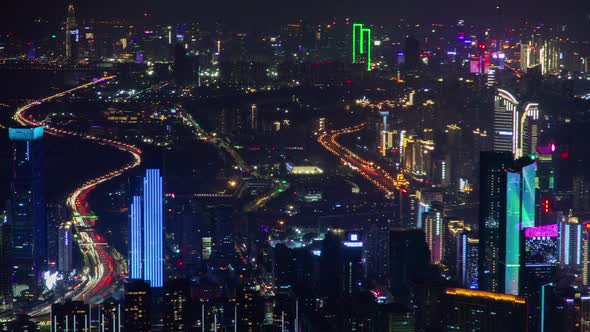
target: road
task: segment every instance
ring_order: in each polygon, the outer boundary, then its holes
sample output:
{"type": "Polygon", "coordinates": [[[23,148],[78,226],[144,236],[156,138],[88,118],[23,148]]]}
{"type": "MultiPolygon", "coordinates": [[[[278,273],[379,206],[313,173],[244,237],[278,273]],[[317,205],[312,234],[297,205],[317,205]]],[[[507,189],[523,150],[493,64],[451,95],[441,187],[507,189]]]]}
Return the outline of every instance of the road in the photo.
{"type": "Polygon", "coordinates": [[[192,127],[199,139],[201,139],[213,144],[217,147],[223,150],[233,159],[235,164],[241,171],[249,174],[255,177],[259,176],[257,172],[245,162],[238,152],[232,147],[229,143],[222,139],[213,137],[207,132],[193,119],[191,115],[185,112],[181,112],[180,115],[185,123],[192,127]]]}
{"type": "Polygon", "coordinates": [[[339,158],[343,164],[361,175],[389,197],[392,197],[399,190],[407,190],[408,183],[399,175],[394,175],[388,172],[373,161],[366,160],[338,142],[337,138],[342,135],[352,134],[360,131],[365,128],[365,122],[354,126],[321,133],[317,140],[324,148],[339,158]]]}
{"type": "MultiPolygon", "coordinates": [[[[22,125],[35,126],[44,126],[44,130],[47,134],[63,137],[72,137],[92,141],[99,144],[117,148],[128,153],[132,156],[131,161],[119,168],[94,178],[88,180],[73,191],[67,198],[66,203],[71,213],[73,224],[76,230],[78,244],[82,250],[88,263],[83,272],[80,283],[74,287],[73,291],[67,294],[68,298],[90,302],[99,302],[116,288],[120,277],[124,275],[125,264],[117,264],[113,257],[122,257],[112,249],[108,248],[104,238],[96,232],[93,225],[97,217],[91,215],[91,210],[87,200],[88,193],[101,183],[108,181],[141,164],[141,150],[133,145],[113,140],[47,126],[43,123],[35,120],[30,111],[36,106],[46,102],[54,100],[76,91],[100,84],[115,78],[114,75],[94,80],[94,81],[48,97],[28,103],[17,110],[13,119],[22,125]]],[[[46,316],[50,309],[50,303],[45,303],[35,307],[30,313],[32,317],[46,316]]]]}

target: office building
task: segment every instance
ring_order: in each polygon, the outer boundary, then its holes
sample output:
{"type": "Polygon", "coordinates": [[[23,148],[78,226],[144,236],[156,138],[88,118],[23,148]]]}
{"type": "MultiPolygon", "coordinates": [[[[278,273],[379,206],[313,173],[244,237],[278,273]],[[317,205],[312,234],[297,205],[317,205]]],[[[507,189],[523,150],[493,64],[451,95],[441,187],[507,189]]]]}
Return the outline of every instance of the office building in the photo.
{"type": "Polygon", "coordinates": [[[73,270],[72,253],[73,239],[71,227],[71,222],[66,222],[59,228],[58,243],[58,271],[64,273],[68,273],[73,270]]]}
{"type": "Polygon", "coordinates": [[[51,305],[51,311],[50,315],[51,319],[51,331],[62,332],[78,331],[83,332],[90,332],[91,321],[89,316],[90,310],[90,306],[82,301],[67,301],[63,303],[56,303],[51,305]]]}
{"type": "Polygon", "coordinates": [[[456,267],[458,280],[463,287],[470,289],[478,289],[478,270],[479,248],[479,239],[475,238],[464,231],[458,236],[457,247],[457,254],[456,259],[457,265],[456,267]]]}
{"type": "Polygon", "coordinates": [[[389,260],[392,292],[395,294],[406,294],[412,283],[423,279],[428,270],[430,254],[425,240],[425,236],[423,230],[399,229],[395,229],[390,232],[390,239],[389,260]]]}
{"type": "Polygon", "coordinates": [[[516,152],[518,145],[519,120],[519,102],[512,93],[502,89],[497,89],[497,92],[495,96],[493,122],[493,151],[508,151],[516,154],[516,152]]]}
{"type": "Polygon", "coordinates": [[[519,295],[519,283],[521,264],[521,228],[534,226],[535,216],[535,186],[536,164],[527,158],[513,162],[511,152],[482,152],[480,159],[480,206],[479,210],[480,234],[480,263],[479,267],[480,289],[488,291],[501,292],[515,295],[519,295]]]}
{"type": "Polygon", "coordinates": [[[78,53],[79,33],[78,26],[76,22],[76,17],[74,4],[69,4],[67,10],[66,25],[65,34],[66,32],[65,41],[65,56],[67,60],[76,61],[78,58],[78,53]]]}
{"type": "Polygon", "coordinates": [[[5,310],[12,308],[12,273],[11,256],[10,227],[7,221],[7,216],[4,214],[0,214],[0,309],[5,310]]]}
{"type": "Polygon", "coordinates": [[[455,288],[448,288],[445,293],[442,300],[445,315],[444,320],[444,330],[449,331],[479,331],[483,332],[502,331],[527,331],[528,321],[526,298],[507,294],[455,288]]]}
{"type": "Polygon", "coordinates": [[[125,331],[143,331],[150,332],[152,327],[151,320],[151,291],[150,284],[142,280],[130,280],[124,284],[125,309],[124,322],[125,331]]]}
{"type": "Polygon", "coordinates": [[[342,252],[343,274],[344,284],[343,293],[346,297],[359,292],[364,285],[363,251],[363,243],[361,240],[360,234],[354,232],[346,234],[346,240],[342,242],[342,252]]]}
{"type": "Polygon", "coordinates": [[[424,231],[426,238],[426,242],[428,245],[430,252],[430,262],[433,264],[440,264],[444,258],[444,234],[445,228],[443,224],[443,213],[442,204],[434,204],[430,210],[423,215],[424,221],[424,231]]]}
{"type": "Polygon", "coordinates": [[[582,267],[583,232],[583,225],[579,222],[578,218],[570,215],[570,216],[564,218],[559,224],[559,264],[565,268],[572,268],[577,269],[582,267]]]}
{"type": "Polygon", "coordinates": [[[14,296],[20,296],[21,292],[27,289],[32,293],[36,293],[41,282],[41,277],[47,266],[47,227],[45,215],[45,203],[42,138],[43,134],[43,127],[29,127],[25,128],[9,128],[9,137],[11,144],[11,167],[10,200],[8,219],[11,231],[12,243],[11,251],[13,271],[14,296]]]}
{"type": "Polygon", "coordinates": [[[129,270],[131,279],[141,279],[149,282],[152,287],[162,287],[164,279],[164,262],[163,251],[164,247],[163,220],[163,182],[158,169],[146,169],[146,175],[141,180],[141,184],[132,197],[130,208],[129,270]]]}
{"type": "Polygon", "coordinates": [[[182,332],[190,330],[191,321],[196,317],[191,317],[191,304],[190,281],[186,279],[171,279],[166,283],[164,291],[164,331],[169,332],[182,332]]]}

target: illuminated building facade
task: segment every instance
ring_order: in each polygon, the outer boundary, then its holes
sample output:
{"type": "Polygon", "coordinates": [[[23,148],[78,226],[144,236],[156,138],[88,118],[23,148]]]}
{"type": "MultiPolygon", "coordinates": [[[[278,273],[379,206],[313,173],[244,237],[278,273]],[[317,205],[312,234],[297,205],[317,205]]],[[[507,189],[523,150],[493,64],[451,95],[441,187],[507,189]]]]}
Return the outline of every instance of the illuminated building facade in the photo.
{"type": "Polygon", "coordinates": [[[126,331],[151,331],[151,293],[150,284],[142,280],[129,280],[124,286],[125,305],[124,326],[126,331]]]}
{"type": "Polygon", "coordinates": [[[463,231],[458,237],[457,246],[457,253],[456,257],[457,261],[457,271],[458,279],[463,287],[471,289],[478,289],[478,273],[479,243],[479,239],[473,237],[463,231]]]}
{"type": "Polygon", "coordinates": [[[436,204],[430,211],[424,214],[424,230],[426,239],[430,252],[430,261],[434,264],[440,264],[443,259],[444,247],[444,237],[443,214],[442,207],[440,204],[436,204]]]}
{"type": "Polygon", "coordinates": [[[520,69],[526,69],[531,68],[539,64],[539,51],[537,48],[536,43],[533,43],[533,41],[529,41],[528,43],[521,43],[520,50],[521,57],[520,60],[520,69]]]}
{"type": "Polygon", "coordinates": [[[66,21],[66,26],[65,33],[66,31],[65,46],[65,55],[68,60],[77,60],[78,54],[79,30],[76,21],[75,8],[73,4],[69,4],[68,7],[66,21]]]}
{"type": "Polygon", "coordinates": [[[360,291],[364,284],[363,253],[363,243],[360,234],[356,233],[348,233],[346,236],[346,240],[342,242],[342,254],[344,285],[343,291],[345,296],[351,295],[360,291]]]}
{"type": "Polygon", "coordinates": [[[446,290],[442,300],[443,307],[446,308],[444,320],[444,330],[449,331],[527,331],[528,318],[526,298],[507,294],[480,291],[474,290],[454,288],[450,288],[446,290]]]}
{"type": "Polygon", "coordinates": [[[542,75],[553,74],[559,73],[560,67],[559,60],[560,62],[560,51],[559,46],[556,41],[550,40],[545,40],[541,45],[539,52],[539,62],[541,67],[541,71],[542,75]]]}
{"type": "Polygon", "coordinates": [[[535,187],[536,165],[527,158],[513,162],[511,152],[482,152],[480,159],[480,187],[480,269],[479,273],[481,284],[481,289],[489,291],[502,292],[515,295],[519,295],[521,263],[521,232],[523,228],[534,226],[535,218],[535,187]]]}
{"type": "Polygon", "coordinates": [[[367,66],[367,70],[372,70],[371,55],[372,44],[371,29],[369,28],[365,28],[363,24],[359,23],[353,23],[352,40],[352,64],[364,64],[367,66]]]}
{"type": "Polygon", "coordinates": [[[141,191],[139,195],[133,195],[130,208],[129,271],[131,279],[141,279],[150,282],[152,287],[163,287],[164,271],[163,243],[164,239],[163,228],[163,182],[158,169],[147,169],[145,177],[143,177],[140,189],[141,191]]]}
{"type": "Polygon", "coordinates": [[[28,287],[33,293],[41,282],[41,276],[47,265],[47,224],[45,216],[45,204],[42,137],[43,137],[43,127],[31,127],[27,128],[9,128],[9,137],[11,144],[11,168],[10,203],[8,217],[8,222],[11,230],[12,246],[11,250],[13,271],[13,282],[16,286],[14,295],[18,296],[20,291],[28,287]]]}
{"type": "Polygon", "coordinates": [[[72,244],[73,238],[71,230],[71,223],[67,222],[62,225],[59,229],[58,238],[58,271],[60,272],[67,273],[71,272],[73,268],[72,255],[72,244]]]}
{"type": "Polygon", "coordinates": [[[565,220],[559,223],[559,262],[562,267],[571,268],[578,268],[582,267],[582,259],[583,239],[582,224],[578,222],[578,218],[570,216],[565,220]]]}
{"type": "Polygon", "coordinates": [[[495,97],[493,123],[493,151],[505,151],[516,152],[518,145],[517,138],[519,120],[519,103],[512,93],[505,90],[498,89],[495,97]]]}
{"type": "Polygon", "coordinates": [[[190,330],[190,325],[191,317],[190,312],[191,308],[190,303],[191,299],[190,288],[190,282],[186,279],[172,279],[166,283],[164,294],[164,331],[176,331],[178,332],[190,330]]]}

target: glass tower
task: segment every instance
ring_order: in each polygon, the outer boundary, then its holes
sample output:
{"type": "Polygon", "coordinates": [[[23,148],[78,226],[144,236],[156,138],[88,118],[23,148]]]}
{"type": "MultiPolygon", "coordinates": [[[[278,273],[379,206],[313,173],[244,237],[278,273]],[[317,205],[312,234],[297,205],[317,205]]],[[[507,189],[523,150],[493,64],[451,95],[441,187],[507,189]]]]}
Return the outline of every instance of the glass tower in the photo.
{"type": "Polygon", "coordinates": [[[8,221],[10,226],[12,239],[12,248],[13,284],[15,288],[15,296],[19,296],[20,291],[28,289],[34,293],[41,282],[41,276],[47,265],[47,228],[45,216],[45,205],[42,138],[43,134],[43,127],[25,127],[21,128],[9,128],[9,138],[11,142],[11,172],[9,216],[8,221]]]}

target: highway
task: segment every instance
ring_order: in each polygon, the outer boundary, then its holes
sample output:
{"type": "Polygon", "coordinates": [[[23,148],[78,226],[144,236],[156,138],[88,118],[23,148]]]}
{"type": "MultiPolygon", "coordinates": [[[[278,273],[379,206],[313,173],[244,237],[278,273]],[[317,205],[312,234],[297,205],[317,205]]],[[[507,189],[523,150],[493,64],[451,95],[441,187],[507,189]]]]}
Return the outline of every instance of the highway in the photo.
{"type": "MultiPolygon", "coordinates": [[[[91,210],[87,200],[88,193],[101,183],[108,181],[141,164],[141,150],[132,145],[106,138],[102,138],[94,136],[47,126],[43,123],[35,120],[29,111],[40,104],[57,99],[73,92],[114,79],[115,75],[94,80],[95,81],[78,86],[74,88],[39,100],[33,101],[17,109],[13,119],[22,125],[33,126],[44,126],[44,130],[47,134],[63,137],[72,137],[92,141],[99,144],[116,148],[126,152],[132,156],[131,161],[119,168],[108,172],[102,175],[88,180],[73,191],[67,198],[66,203],[72,215],[72,222],[76,230],[78,244],[82,250],[88,264],[83,271],[80,282],[66,297],[71,299],[91,302],[99,302],[116,288],[120,277],[124,276],[125,270],[125,264],[116,263],[123,257],[107,246],[104,238],[95,231],[93,227],[97,217],[91,215],[91,210]],[[114,261],[113,256],[119,258],[114,261]]],[[[50,309],[50,303],[44,303],[33,308],[29,314],[34,317],[46,316],[50,309]]]]}
{"type": "Polygon", "coordinates": [[[361,175],[375,186],[388,197],[393,197],[394,193],[400,190],[404,190],[409,185],[401,174],[393,175],[374,162],[366,160],[338,142],[337,138],[342,135],[352,134],[360,131],[365,128],[365,122],[354,126],[336,130],[328,131],[320,134],[317,140],[324,148],[340,159],[342,163],[361,175]]]}
{"type": "Polygon", "coordinates": [[[247,164],[239,154],[229,143],[222,139],[213,137],[208,133],[193,119],[191,115],[185,112],[181,112],[180,115],[185,123],[194,129],[198,138],[206,141],[215,145],[215,146],[220,148],[230,155],[236,165],[240,170],[240,171],[248,173],[255,177],[259,176],[257,172],[247,164]]]}

